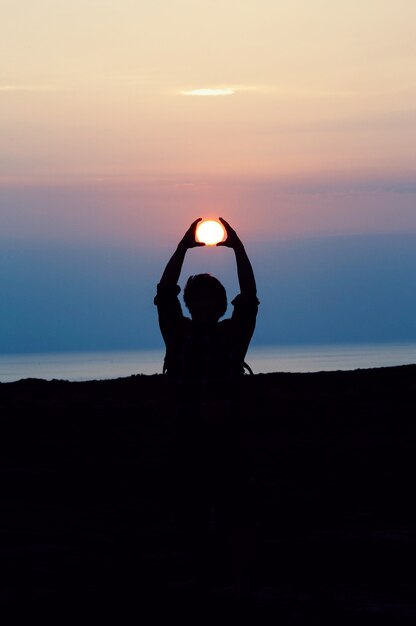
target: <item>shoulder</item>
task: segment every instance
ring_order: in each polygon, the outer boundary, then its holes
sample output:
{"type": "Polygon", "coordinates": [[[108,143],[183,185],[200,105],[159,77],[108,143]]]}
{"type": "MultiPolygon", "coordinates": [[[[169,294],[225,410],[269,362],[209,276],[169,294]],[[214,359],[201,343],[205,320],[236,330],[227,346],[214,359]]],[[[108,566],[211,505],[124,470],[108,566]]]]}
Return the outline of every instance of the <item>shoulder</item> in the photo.
{"type": "Polygon", "coordinates": [[[231,304],[233,305],[234,309],[233,316],[237,313],[244,312],[257,313],[258,307],[260,303],[256,295],[246,295],[240,293],[232,300],[231,304]]]}
{"type": "Polygon", "coordinates": [[[154,299],[154,304],[158,305],[164,302],[169,301],[173,299],[177,299],[177,297],[182,289],[177,285],[164,285],[159,283],[157,286],[157,290],[156,295],[154,299]]]}
{"type": "Polygon", "coordinates": [[[260,302],[256,295],[248,295],[241,293],[240,293],[232,300],[231,304],[235,306],[238,305],[251,305],[255,304],[259,306],[260,302]]]}

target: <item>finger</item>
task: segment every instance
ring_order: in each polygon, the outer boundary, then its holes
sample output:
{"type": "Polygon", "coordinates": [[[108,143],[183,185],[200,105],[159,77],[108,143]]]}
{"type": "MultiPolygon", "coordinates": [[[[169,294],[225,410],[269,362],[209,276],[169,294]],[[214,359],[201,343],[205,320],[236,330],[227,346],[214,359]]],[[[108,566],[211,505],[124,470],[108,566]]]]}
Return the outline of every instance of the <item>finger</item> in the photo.
{"type": "Polygon", "coordinates": [[[219,217],[219,219],[221,222],[226,228],[226,229],[230,229],[231,228],[230,224],[224,219],[225,218],[219,217]]]}
{"type": "Polygon", "coordinates": [[[187,231],[187,235],[188,234],[195,236],[196,231],[198,223],[202,220],[202,218],[198,218],[198,219],[192,222],[187,231]]]}

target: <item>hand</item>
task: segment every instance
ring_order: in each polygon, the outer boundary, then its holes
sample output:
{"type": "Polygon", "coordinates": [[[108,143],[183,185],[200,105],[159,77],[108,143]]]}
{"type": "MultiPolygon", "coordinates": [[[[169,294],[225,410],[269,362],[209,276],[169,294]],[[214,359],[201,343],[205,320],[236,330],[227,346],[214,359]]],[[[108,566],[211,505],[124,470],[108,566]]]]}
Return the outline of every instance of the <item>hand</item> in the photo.
{"type": "Polygon", "coordinates": [[[198,224],[203,218],[199,218],[193,222],[185,234],[181,241],[179,245],[183,246],[187,249],[197,247],[205,246],[205,243],[196,241],[196,229],[198,224]]]}
{"type": "Polygon", "coordinates": [[[225,229],[227,237],[224,241],[218,243],[217,246],[225,246],[234,249],[238,246],[242,244],[236,232],[223,218],[219,217],[220,222],[221,222],[225,229]]]}

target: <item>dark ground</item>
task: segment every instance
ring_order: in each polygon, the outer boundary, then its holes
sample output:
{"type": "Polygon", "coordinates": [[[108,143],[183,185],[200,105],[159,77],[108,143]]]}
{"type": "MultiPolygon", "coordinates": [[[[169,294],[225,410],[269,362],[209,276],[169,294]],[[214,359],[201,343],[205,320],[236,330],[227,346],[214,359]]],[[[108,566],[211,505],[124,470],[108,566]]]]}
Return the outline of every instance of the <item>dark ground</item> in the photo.
{"type": "Polygon", "coordinates": [[[58,624],[70,614],[99,617],[115,614],[118,623],[164,618],[179,615],[197,624],[207,621],[245,617],[250,623],[313,624],[416,624],[416,518],[413,508],[415,496],[416,408],[416,365],[349,372],[257,375],[245,377],[243,407],[247,447],[255,476],[255,551],[251,569],[251,589],[240,598],[227,579],[225,561],[221,558],[210,583],[198,584],[193,566],[183,546],[183,535],[172,519],[169,508],[168,455],[173,427],[165,379],[161,376],[138,376],[110,381],[74,383],[31,379],[0,385],[0,614],[49,613],[58,624]]]}

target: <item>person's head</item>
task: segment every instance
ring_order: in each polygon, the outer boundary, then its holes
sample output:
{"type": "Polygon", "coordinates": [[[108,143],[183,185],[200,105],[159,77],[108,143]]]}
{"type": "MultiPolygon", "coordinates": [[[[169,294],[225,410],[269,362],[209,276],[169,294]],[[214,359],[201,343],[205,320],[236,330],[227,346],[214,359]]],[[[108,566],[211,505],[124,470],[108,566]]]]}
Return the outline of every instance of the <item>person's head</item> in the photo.
{"type": "Polygon", "coordinates": [[[209,274],[197,274],[199,275],[190,276],[186,284],[184,291],[184,301],[194,321],[206,323],[216,322],[225,314],[227,307],[227,301],[226,290],[219,280],[209,274]]]}

